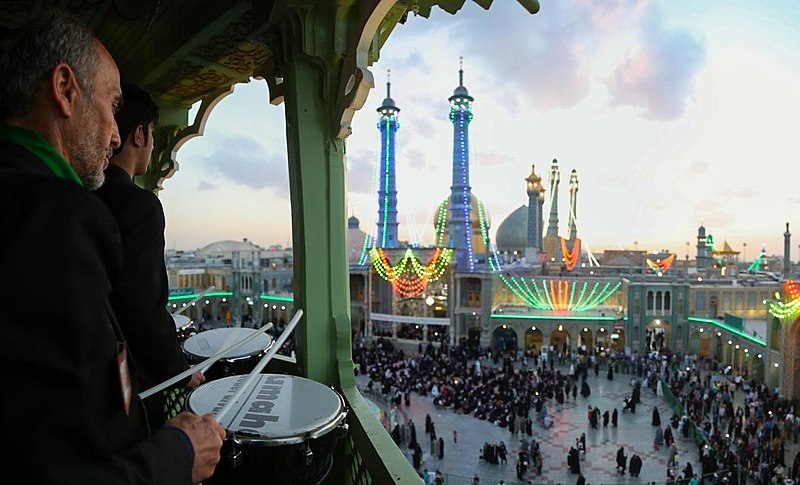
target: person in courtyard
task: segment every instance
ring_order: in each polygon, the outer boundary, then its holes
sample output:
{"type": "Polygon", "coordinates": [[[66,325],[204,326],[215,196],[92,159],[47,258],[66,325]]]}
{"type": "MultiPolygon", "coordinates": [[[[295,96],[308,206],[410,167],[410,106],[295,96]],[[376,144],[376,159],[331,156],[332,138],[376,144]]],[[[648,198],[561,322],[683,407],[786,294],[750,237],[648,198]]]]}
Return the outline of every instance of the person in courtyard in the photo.
{"type": "Polygon", "coordinates": [[[617,470],[621,475],[625,475],[626,470],[627,466],[627,456],[624,451],[624,447],[620,446],[616,454],[616,466],[617,470]]]}

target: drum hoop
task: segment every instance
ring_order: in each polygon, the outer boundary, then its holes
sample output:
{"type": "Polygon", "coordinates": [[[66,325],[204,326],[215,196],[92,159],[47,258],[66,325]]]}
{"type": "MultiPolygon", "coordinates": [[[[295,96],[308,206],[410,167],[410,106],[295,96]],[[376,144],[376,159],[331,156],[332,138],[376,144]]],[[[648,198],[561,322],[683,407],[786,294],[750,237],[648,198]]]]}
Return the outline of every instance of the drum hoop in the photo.
{"type": "MultiPolygon", "coordinates": [[[[258,358],[262,356],[274,346],[275,340],[270,335],[266,335],[268,339],[267,346],[251,354],[234,357],[223,357],[218,360],[232,363],[237,361],[258,358]]],[[[186,344],[190,338],[202,335],[203,331],[190,336],[187,340],[182,343],[183,351],[196,360],[203,360],[208,359],[214,355],[214,352],[210,355],[199,355],[186,348],[186,344]]]]}
{"type": "Polygon", "coordinates": [[[235,444],[269,447],[273,447],[298,444],[326,435],[341,425],[347,417],[349,411],[345,406],[344,398],[336,391],[332,389],[339,401],[339,408],[338,413],[334,419],[305,434],[278,438],[273,438],[262,436],[257,437],[228,431],[228,435],[235,444]]]}

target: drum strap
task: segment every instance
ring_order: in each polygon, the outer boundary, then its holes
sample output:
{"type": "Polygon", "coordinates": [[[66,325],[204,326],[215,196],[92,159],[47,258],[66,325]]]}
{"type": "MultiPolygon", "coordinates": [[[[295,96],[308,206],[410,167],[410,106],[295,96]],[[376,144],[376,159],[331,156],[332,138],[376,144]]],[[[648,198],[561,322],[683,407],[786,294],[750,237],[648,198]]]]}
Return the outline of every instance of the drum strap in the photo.
{"type": "MultiPolygon", "coordinates": [[[[129,372],[129,378],[131,382],[136,382],[135,373],[135,362],[133,357],[130,352],[127,351],[127,347],[125,337],[114,311],[108,299],[105,299],[105,308],[108,315],[111,326],[115,334],[117,341],[117,347],[121,346],[125,348],[126,359],[129,372]]],[[[146,411],[142,413],[143,417],[143,423],[147,430],[151,431],[146,411]]],[[[139,398],[139,392],[134,390],[132,393],[135,399],[139,400],[139,408],[144,409],[143,401],[139,398]]]]}

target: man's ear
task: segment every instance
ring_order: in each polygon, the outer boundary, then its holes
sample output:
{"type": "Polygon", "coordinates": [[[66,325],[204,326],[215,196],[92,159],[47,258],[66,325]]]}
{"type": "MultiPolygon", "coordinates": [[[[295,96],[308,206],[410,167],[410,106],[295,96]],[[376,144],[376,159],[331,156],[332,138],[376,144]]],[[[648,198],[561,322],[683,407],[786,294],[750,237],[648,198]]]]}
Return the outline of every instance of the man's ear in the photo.
{"type": "Polygon", "coordinates": [[[145,138],[145,128],[141,125],[137,125],[133,133],[133,141],[135,147],[142,147],[146,145],[145,138]]]}
{"type": "Polygon", "coordinates": [[[75,103],[80,95],[80,89],[77,78],[73,70],[65,63],[60,63],[52,70],[48,79],[51,95],[56,106],[61,115],[66,118],[71,118],[75,113],[75,103]]]}

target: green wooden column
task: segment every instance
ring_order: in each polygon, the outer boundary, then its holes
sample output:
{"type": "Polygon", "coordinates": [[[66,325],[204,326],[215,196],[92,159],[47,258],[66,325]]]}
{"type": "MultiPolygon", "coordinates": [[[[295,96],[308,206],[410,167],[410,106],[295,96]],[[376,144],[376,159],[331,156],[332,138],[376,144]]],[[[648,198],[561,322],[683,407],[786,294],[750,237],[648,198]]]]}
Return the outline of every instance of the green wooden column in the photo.
{"type": "Polygon", "coordinates": [[[333,137],[330,127],[331,104],[322,97],[324,69],[310,59],[298,58],[289,61],[285,74],[286,124],[293,227],[294,275],[294,289],[295,307],[304,310],[303,320],[294,333],[298,343],[298,363],[304,376],[328,384],[338,383],[339,378],[336,363],[336,349],[340,346],[350,347],[349,295],[348,272],[346,253],[344,140],[333,137]],[[347,335],[337,335],[340,328],[347,328],[347,335]]]}

